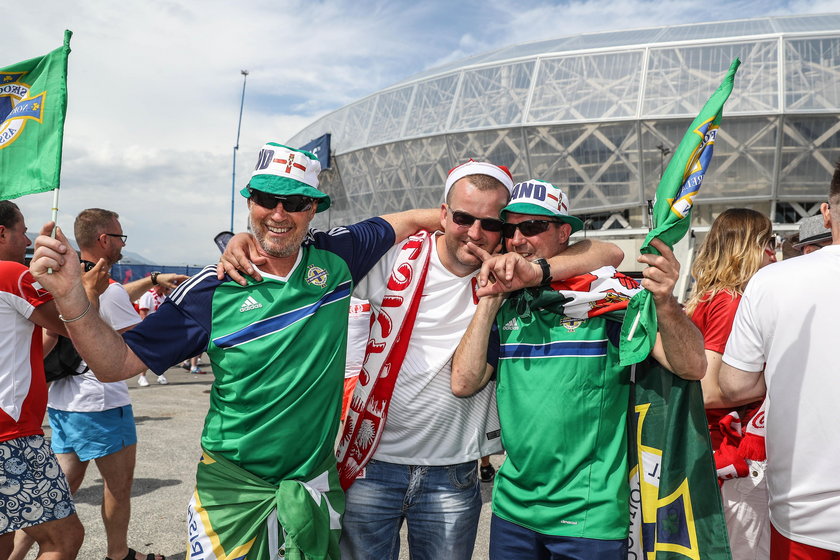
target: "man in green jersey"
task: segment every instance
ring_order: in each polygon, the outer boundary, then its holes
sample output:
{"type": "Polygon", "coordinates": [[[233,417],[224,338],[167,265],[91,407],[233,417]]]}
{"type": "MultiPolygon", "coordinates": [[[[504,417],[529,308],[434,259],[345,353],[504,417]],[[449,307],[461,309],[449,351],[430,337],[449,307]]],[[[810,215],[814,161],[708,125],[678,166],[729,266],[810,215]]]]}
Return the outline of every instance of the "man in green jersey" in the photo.
{"type": "MultiPolygon", "coordinates": [[[[571,233],[582,228],[582,221],[568,214],[568,199],[563,191],[546,182],[532,180],[515,185],[510,203],[502,210],[507,254],[491,257],[475,247],[497,282],[484,290],[497,293],[514,286],[520,272],[527,279],[542,269],[542,292],[528,296],[544,303],[545,293],[563,290],[562,308],[530,303],[521,293],[506,300],[501,292],[482,297],[473,319],[453,359],[451,386],[456,396],[469,396],[485,385],[495,373],[502,438],[508,457],[497,475],[493,499],[490,551],[491,558],[625,558],[629,523],[626,419],[629,399],[629,368],[619,366],[618,341],[621,325],[599,312],[638,290],[635,282],[608,267],[553,285],[544,260],[566,251],[571,233]],[[585,290],[595,281],[606,287],[601,292],[573,299],[573,292],[585,290]]],[[[680,266],[666,245],[654,241],[662,256],[644,255],[638,261],[648,265],[641,285],[653,294],[660,328],[652,357],[683,378],[698,379],[706,372],[702,336],[683,313],[672,293],[680,266]]]]}
{"type": "Polygon", "coordinates": [[[325,232],[308,229],[315,213],[329,208],[329,196],[317,189],[320,164],[313,154],[269,142],[260,152],[255,172],[242,193],[248,200],[250,226],[257,239],[263,281],[242,286],[228,278],[219,280],[212,265],[180,286],[150,317],[124,336],[117,335],[91,308],[82,289],[78,262],[59,228],[55,239],[47,237],[54,225],[47,224],[37,242],[31,272],[54,297],[76,347],[101,381],[120,381],[149,368],[157,374],[191,356],[207,352],[216,375],[201,441],[203,452],[198,466],[196,490],[188,511],[189,559],[241,558],[336,558],[344,498],[338,485],[333,448],[337,433],[343,381],[348,309],[352,288],[393,244],[421,228],[434,228],[439,217],[437,211],[412,211],[377,218],[325,232]]]}

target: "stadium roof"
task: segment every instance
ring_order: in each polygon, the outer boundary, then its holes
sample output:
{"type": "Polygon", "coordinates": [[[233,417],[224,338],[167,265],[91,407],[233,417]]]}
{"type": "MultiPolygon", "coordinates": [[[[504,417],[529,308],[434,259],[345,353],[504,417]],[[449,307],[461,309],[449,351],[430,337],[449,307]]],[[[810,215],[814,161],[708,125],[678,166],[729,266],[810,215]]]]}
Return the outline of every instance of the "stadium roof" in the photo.
{"type": "Polygon", "coordinates": [[[538,55],[545,56],[603,49],[612,49],[629,46],[650,46],[686,42],[698,43],[707,40],[723,39],[732,40],[740,37],[754,39],[758,36],[787,35],[802,33],[812,34],[824,31],[834,33],[840,30],[840,13],[793,16],[782,16],[677,25],[607,32],[586,33],[509,46],[455,61],[418,73],[392,86],[396,87],[431,76],[469,67],[506,61],[538,55]]]}

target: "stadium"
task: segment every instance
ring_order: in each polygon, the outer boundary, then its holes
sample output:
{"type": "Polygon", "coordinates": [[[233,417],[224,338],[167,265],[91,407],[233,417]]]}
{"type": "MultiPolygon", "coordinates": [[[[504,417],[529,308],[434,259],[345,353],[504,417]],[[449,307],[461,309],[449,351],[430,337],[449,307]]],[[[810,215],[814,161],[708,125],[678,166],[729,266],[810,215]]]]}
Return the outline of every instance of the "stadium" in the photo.
{"type": "Polygon", "coordinates": [[[570,195],[572,212],[586,220],[586,234],[634,238],[648,231],[647,200],[652,199],[662,171],[693,118],[719,84],[734,57],[743,60],[717,138],[714,159],[696,201],[694,227],[701,232],[725,207],[749,206],[770,216],[779,231],[795,231],[798,220],[814,213],[826,196],[831,171],[840,151],[840,14],[759,18],[577,35],[506,47],[420,73],[322,117],[289,140],[290,145],[299,146],[330,133],[332,161],[320,180],[334,202],[318,226],[346,224],[374,215],[416,207],[438,206],[447,171],[470,157],[508,166],[517,181],[535,177],[562,186],[570,195]]]}

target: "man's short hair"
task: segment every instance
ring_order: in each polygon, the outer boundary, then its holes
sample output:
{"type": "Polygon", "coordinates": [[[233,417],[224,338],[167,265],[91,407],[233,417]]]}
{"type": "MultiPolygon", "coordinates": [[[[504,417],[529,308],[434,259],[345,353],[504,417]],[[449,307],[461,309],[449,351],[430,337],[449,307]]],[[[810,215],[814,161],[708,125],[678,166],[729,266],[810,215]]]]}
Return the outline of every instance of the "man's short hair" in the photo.
{"type": "Polygon", "coordinates": [[[16,226],[23,216],[16,204],[7,200],[0,200],[0,225],[9,228],[16,226]]]}
{"type": "Polygon", "coordinates": [[[835,204],[840,203],[840,159],[835,164],[835,169],[830,186],[829,197],[830,203],[835,204]]]}
{"type": "MultiPolygon", "coordinates": [[[[510,193],[502,182],[495,178],[484,174],[470,174],[472,175],[467,175],[458,180],[459,181],[467,179],[478,191],[489,191],[497,189],[503,189],[507,192],[508,198],[510,193]]],[[[447,194],[445,202],[450,205],[452,193],[454,189],[450,189],[447,194]]]]}
{"type": "Polygon", "coordinates": [[[96,241],[102,233],[108,233],[102,230],[110,227],[114,221],[119,220],[119,215],[115,212],[108,210],[97,208],[91,208],[82,211],[76,218],[74,226],[74,235],[79,248],[84,249],[95,246],[96,241]]]}

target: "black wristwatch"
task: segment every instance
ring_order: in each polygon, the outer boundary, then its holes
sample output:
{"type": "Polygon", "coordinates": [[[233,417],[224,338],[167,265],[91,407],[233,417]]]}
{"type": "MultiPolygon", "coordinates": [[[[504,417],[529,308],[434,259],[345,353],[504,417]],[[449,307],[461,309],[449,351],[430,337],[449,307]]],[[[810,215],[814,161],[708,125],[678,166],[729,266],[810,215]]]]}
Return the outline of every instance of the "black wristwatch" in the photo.
{"type": "Polygon", "coordinates": [[[550,272],[550,267],[547,261],[543,258],[540,258],[532,262],[539,265],[542,271],[542,278],[540,284],[542,286],[550,284],[552,279],[550,272]]]}
{"type": "Polygon", "coordinates": [[[159,285],[157,279],[159,274],[160,276],[161,272],[159,271],[152,271],[150,274],[151,281],[153,286],[159,285]]]}

